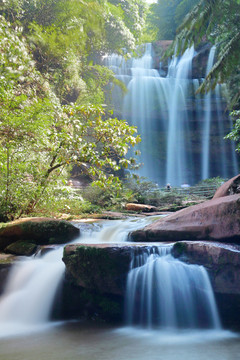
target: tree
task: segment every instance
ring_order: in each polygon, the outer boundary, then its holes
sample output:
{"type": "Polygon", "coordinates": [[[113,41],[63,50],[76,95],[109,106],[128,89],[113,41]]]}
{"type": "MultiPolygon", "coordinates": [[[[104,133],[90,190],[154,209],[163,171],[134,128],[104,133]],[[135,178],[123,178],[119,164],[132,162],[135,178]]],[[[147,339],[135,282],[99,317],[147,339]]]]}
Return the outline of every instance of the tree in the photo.
{"type": "MultiPolygon", "coordinates": [[[[177,47],[177,53],[182,52],[188,47],[194,44],[196,46],[201,43],[203,39],[210,41],[217,47],[217,60],[199,90],[206,91],[215,87],[217,83],[223,83],[228,81],[239,69],[240,57],[240,49],[239,45],[240,41],[240,25],[239,21],[240,13],[240,0],[201,0],[186,17],[178,30],[178,32],[172,48],[177,47]]],[[[237,92],[231,99],[235,101],[240,97],[239,85],[237,92]]]]}
{"type": "Polygon", "coordinates": [[[46,193],[49,187],[53,185],[69,172],[73,165],[77,165],[94,180],[100,185],[105,186],[112,183],[119,184],[119,180],[115,174],[121,167],[125,168],[135,164],[135,159],[126,159],[125,156],[130,146],[134,146],[141,139],[135,136],[136,129],[129,126],[126,122],[111,118],[100,106],[82,106],[75,104],[63,105],[52,91],[48,82],[37,70],[26,43],[18,29],[12,29],[10,25],[4,18],[0,16],[0,75],[1,79],[0,92],[0,201],[0,210],[8,217],[14,217],[31,212],[46,193]]]}
{"type": "MultiPolygon", "coordinates": [[[[55,92],[63,103],[78,102],[83,104],[93,102],[93,93],[97,92],[93,103],[105,103],[104,94],[104,85],[99,85],[99,75],[95,84],[96,68],[93,67],[99,60],[103,54],[115,52],[123,52],[123,48],[129,51],[134,49],[139,38],[144,24],[145,8],[142,0],[109,1],[105,0],[41,0],[37,1],[23,0],[18,1],[12,0],[6,0],[0,10],[13,24],[20,24],[23,28],[23,33],[32,50],[38,70],[48,78],[55,92]]],[[[105,68],[101,73],[102,83],[114,81],[114,74],[105,68]]]]}
{"type": "Polygon", "coordinates": [[[158,2],[151,5],[149,14],[147,18],[148,27],[149,27],[151,31],[155,29],[156,35],[156,40],[173,40],[176,35],[176,31],[178,27],[182,22],[184,17],[194,6],[199,0],[158,0],[158,2]]]}

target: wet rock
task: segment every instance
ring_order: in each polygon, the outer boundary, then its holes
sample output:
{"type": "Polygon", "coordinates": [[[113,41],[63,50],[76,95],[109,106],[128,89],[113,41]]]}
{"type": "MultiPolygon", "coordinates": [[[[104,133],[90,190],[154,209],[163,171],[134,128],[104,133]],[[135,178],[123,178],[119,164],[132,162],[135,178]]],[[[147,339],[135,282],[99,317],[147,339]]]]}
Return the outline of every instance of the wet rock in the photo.
{"type": "Polygon", "coordinates": [[[129,204],[126,204],[125,208],[127,208],[125,209],[129,211],[144,212],[156,212],[157,210],[157,208],[155,206],[142,204],[132,203],[128,203],[129,204]]]}
{"type": "Polygon", "coordinates": [[[125,291],[125,285],[131,259],[131,246],[120,246],[117,244],[75,244],[65,246],[63,260],[66,266],[67,279],[75,285],[102,293],[109,293],[117,295],[123,295],[125,291]]]}
{"type": "Polygon", "coordinates": [[[0,254],[0,293],[1,295],[5,287],[10,270],[16,259],[13,255],[7,254],[0,254]]]}
{"type": "Polygon", "coordinates": [[[130,236],[133,241],[145,241],[149,242],[162,241],[195,240],[213,240],[227,242],[233,242],[240,243],[240,194],[235,194],[210,200],[203,203],[180,210],[173,214],[163,218],[149,225],[143,229],[132,232],[130,236]]]}
{"type": "Polygon", "coordinates": [[[227,196],[240,193],[240,174],[232,178],[226,182],[221,186],[218,188],[213,198],[214,199],[221,197],[227,196]]]}
{"type": "Polygon", "coordinates": [[[202,265],[207,268],[210,276],[214,292],[222,294],[240,295],[240,246],[208,242],[200,242],[182,241],[174,244],[172,254],[177,257],[188,263],[202,265]]]}
{"type": "MultiPolygon", "coordinates": [[[[157,244],[130,244],[72,244],[65,246],[63,260],[66,265],[66,277],[63,285],[62,308],[62,313],[65,318],[87,318],[94,319],[99,318],[108,321],[120,321],[123,317],[123,302],[126,286],[126,281],[131,259],[133,253],[157,244]]],[[[202,242],[182,241],[175,244],[172,251],[174,256],[185,262],[193,264],[204,265],[209,274],[223,323],[229,328],[240,329],[240,322],[236,314],[240,307],[240,246],[208,242],[202,242]]]]}
{"type": "Polygon", "coordinates": [[[62,220],[58,220],[49,218],[25,218],[27,219],[22,219],[9,223],[0,224],[0,250],[3,250],[11,244],[17,241],[21,240],[25,242],[29,242],[33,244],[39,245],[50,244],[60,244],[68,242],[78,237],[80,232],[79,229],[74,226],[68,222],[62,220]]]}
{"type": "Polygon", "coordinates": [[[38,246],[35,244],[29,242],[25,242],[21,240],[11,244],[4,249],[4,252],[16,255],[29,256],[33,255],[36,251],[38,246]]]}

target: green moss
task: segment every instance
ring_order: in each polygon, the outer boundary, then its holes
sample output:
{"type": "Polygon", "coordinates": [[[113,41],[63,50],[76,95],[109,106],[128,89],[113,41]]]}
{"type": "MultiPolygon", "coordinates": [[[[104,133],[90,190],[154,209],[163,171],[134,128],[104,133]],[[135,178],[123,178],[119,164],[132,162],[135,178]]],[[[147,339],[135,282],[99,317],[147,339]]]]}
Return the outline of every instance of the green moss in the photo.
{"type": "Polygon", "coordinates": [[[32,243],[26,242],[20,240],[20,241],[15,242],[6,247],[5,252],[17,255],[31,256],[36,250],[37,249],[37,245],[32,243]]]}
{"type": "Polygon", "coordinates": [[[124,292],[125,281],[128,272],[131,259],[131,252],[123,249],[117,249],[110,247],[101,248],[101,247],[88,246],[79,246],[71,252],[64,251],[63,261],[65,262],[69,278],[75,285],[82,286],[88,289],[94,289],[100,293],[107,293],[120,294],[124,292]]]}
{"type": "Polygon", "coordinates": [[[22,231],[27,234],[34,234],[35,241],[34,242],[40,245],[45,244],[61,244],[74,239],[75,237],[79,235],[79,229],[75,227],[71,224],[64,221],[45,220],[47,221],[41,221],[37,222],[33,221],[28,221],[20,224],[22,231]]]}
{"type": "Polygon", "coordinates": [[[122,320],[123,316],[123,299],[119,297],[108,295],[101,295],[89,290],[83,289],[79,298],[79,302],[82,308],[82,312],[86,315],[91,319],[96,318],[109,322],[118,321],[122,320]]]}

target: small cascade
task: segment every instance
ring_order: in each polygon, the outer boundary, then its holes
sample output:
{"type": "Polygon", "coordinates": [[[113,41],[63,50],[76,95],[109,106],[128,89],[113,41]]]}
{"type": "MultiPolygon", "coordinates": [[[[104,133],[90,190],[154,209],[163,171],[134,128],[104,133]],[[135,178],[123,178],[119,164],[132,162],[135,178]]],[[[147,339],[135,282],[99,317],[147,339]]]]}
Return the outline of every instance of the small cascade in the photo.
{"type": "Polygon", "coordinates": [[[133,255],[131,266],[128,276],[126,294],[126,303],[125,312],[127,325],[137,325],[151,329],[155,328],[174,329],[183,328],[188,329],[205,328],[220,329],[221,327],[213,293],[207,272],[203,266],[193,265],[189,265],[174,258],[171,254],[171,245],[164,245],[145,248],[138,253],[133,255]]]}
{"type": "MultiPolygon", "coordinates": [[[[23,334],[27,332],[37,331],[50,325],[49,317],[50,317],[55,296],[64,274],[65,266],[62,261],[63,245],[51,250],[43,256],[39,255],[29,258],[24,258],[14,264],[9,274],[9,277],[4,292],[0,297],[0,338],[3,337],[23,334]]],[[[147,225],[153,221],[150,217],[143,219],[133,219],[122,221],[114,221],[103,223],[102,227],[97,226],[81,228],[81,238],[74,241],[78,243],[83,242],[85,243],[122,242],[126,241],[130,231],[134,231],[147,225]]]]}
{"type": "MultiPolygon", "coordinates": [[[[238,170],[234,144],[221,139],[231,130],[231,119],[227,119],[227,115],[224,110],[222,102],[223,98],[220,85],[215,90],[205,95],[195,93],[202,80],[201,78],[193,79],[192,70],[192,63],[196,53],[193,47],[187,49],[181,57],[174,56],[169,62],[167,75],[161,64],[159,71],[154,64],[154,51],[151,44],[146,44],[142,49],[142,55],[138,58],[131,58],[127,60],[123,57],[115,54],[104,57],[104,64],[113,70],[118,78],[127,86],[128,91],[124,96],[118,87],[114,87],[112,100],[116,115],[126,120],[132,125],[137,126],[142,141],[138,149],[142,152],[138,161],[144,165],[139,169],[138,174],[146,177],[163,187],[169,182],[172,186],[179,186],[183,184],[193,185],[205,178],[219,176],[225,178],[229,178],[237,174],[238,170]],[[231,163],[225,160],[232,158],[231,163]]],[[[210,51],[207,65],[206,74],[209,72],[214,62],[215,46],[210,51]]]]}
{"type": "Polygon", "coordinates": [[[0,298],[0,325],[1,323],[0,337],[15,334],[20,334],[26,331],[31,331],[40,327],[48,323],[51,310],[55,294],[64,273],[65,267],[61,260],[62,256],[62,247],[57,250],[53,250],[41,257],[37,257],[17,262],[12,269],[8,281],[4,294],[0,298]]]}

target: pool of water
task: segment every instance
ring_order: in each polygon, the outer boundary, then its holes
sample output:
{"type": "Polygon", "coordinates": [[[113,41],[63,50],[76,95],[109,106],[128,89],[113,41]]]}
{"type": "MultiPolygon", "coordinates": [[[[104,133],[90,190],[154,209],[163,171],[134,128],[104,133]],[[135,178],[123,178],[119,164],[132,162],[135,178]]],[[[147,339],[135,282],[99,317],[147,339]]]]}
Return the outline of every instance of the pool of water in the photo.
{"type": "Polygon", "coordinates": [[[188,332],[146,331],[129,328],[115,328],[102,324],[90,324],[75,322],[65,323],[31,334],[0,339],[0,360],[7,360],[77,360],[149,360],[232,360],[239,359],[240,349],[240,335],[227,331],[194,331],[188,332]]]}

